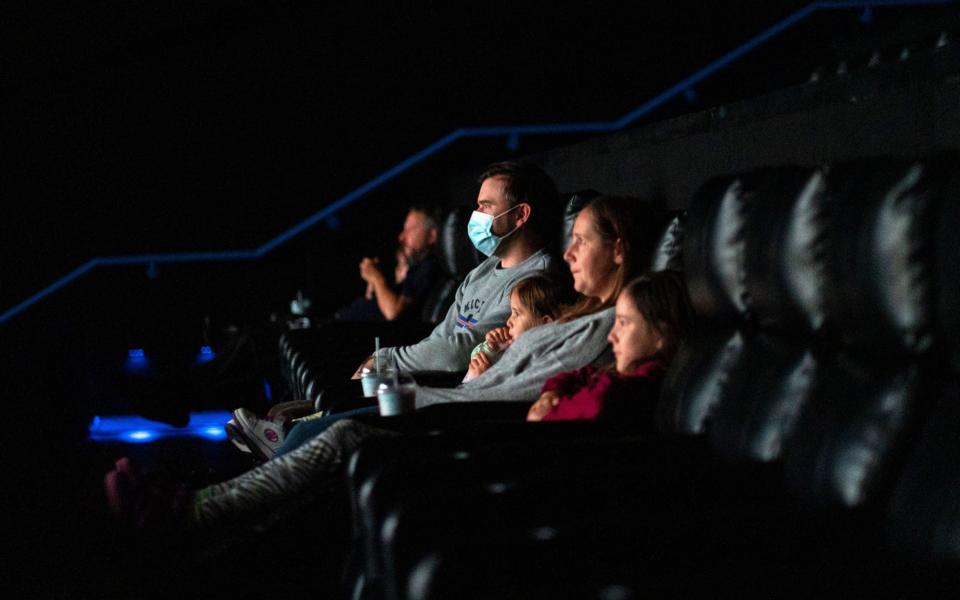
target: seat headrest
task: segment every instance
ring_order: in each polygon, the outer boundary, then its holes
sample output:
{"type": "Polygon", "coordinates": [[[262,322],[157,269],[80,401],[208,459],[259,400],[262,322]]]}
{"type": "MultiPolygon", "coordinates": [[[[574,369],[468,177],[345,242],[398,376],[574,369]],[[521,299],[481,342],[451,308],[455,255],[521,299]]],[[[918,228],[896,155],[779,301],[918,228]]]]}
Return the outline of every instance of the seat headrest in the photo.
{"type": "Polygon", "coordinates": [[[819,393],[810,399],[798,421],[785,456],[784,471],[786,480],[793,493],[820,505],[850,508],[862,506],[887,494],[899,468],[898,458],[908,442],[916,436],[924,407],[928,405],[932,387],[927,373],[916,365],[908,365],[901,368],[880,368],[842,353],[824,367],[819,393]]]}
{"type": "Polygon", "coordinates": [[[695,312],[700,318],[734,325],[748,317],[745,297],[743,256],[746,232],[745,204],[747,196],[741,176],[712,179],[697,191],[688,210],[686,228],[683,243],[683,263],[690,299],[695,312]]]}
{"type": "Polygon", "coordinates": [[[758,327],[774,331],[804,333],[819,331],[825,323],[824,302],[826,291],[823,242],[827,221],[824,205],[827,183],[825,173],[820,169],[786,167],[759,170],[741,178],[746,205],[744,213],[745,229],[743,276],[745,307],[758,327]]]}
{"type": "Polygon", "coordinates": [[[699,190],[690,208],[685,239],[684,264],[693,303],[698,314],[712,320],[745,322],[776,330],[818,330],[825,320],[823,304],[825,288],[821,245],[826,225],[823,208],[826,180],[822,172],[814,168],[769,168],[713,180],[699,190]]]}
{"type": "Polygon", "coordinates": [[[960,387],[955,380],[941,382],[936,393],[939,401],[929,415],[893,492],[888,511],[887,533],[893,549],[903,558],[956,564],[960,563],[960,500],[960,462],[956,458],[960,452],[960,387]]]}
{"type": "Polygon", "coordinates": [[[746,340],[740,356],[727,375],[710,418],[709,434],[713,448],[721,455],[733,460],[773,461],[779,459],[790,441],[799,415],[816,390],[818,361],[810,346],[760,333],[746,340]]]}
{"type": "Polygon", "coordinates": [[[705,330],[683,343],[673,359],[665,377],[656,411],[656,423],[659,431],[671,434],[699,434],[705,431],[712,412],[721,395],[721,389],[731,370],[738,362],[744,346],[744,338],[738,330],[705,330]]]}
{"type": "Polygon", "coordinates": [[[668,211],[665,216],[666,224],[663,233],[653,249],[650,266],[650,271],[675,270],[681,271],[683,267],[682,254],[686,217],[686,211],[668,211]]]}
{"type": "Polygon", "coordinates": [[[739,323],[780,332],[815,333],[837,339],[846,347],[874,356],[924,352],[933,346],[937,283],[934,271],[935,212],[955,171],[944,160],[916,161],[872,159],[819,168],[771,168],[715,179],[698,190],[689,210],[683,254],[691,300],[699,317],[732,325],[739,323]]]}
{"type": "Polygon", "coordinates": [[[587,189],[560,196],[564,206],[562,235],[560,252],[562,253],[569,245],[575,220],[580,211],[584,207],[593,199],[601,195],[598,191],[591,189],[587,189]]]}
{"type": "Polygon", "coordinates": [[[440,231],[438,249],[441,264],[449,276],[457,280],[462,280],[466,274],[480,263],[482,258],[470,241],[466,233],[467,224],[472,213],[472,208],[462,206],[451,209],[444,219],[440,231]]]}
{"type": "Polygon", "coordinates": [[[890,160],[854,161],[832,167],[828,175],[831,224],[828,233],[826,252],[829,293],[826,298],[828,315],[844,344],[860,353],[879,359],[889,359],[903,353],[923,353],[933,346],[935,313],[935,233],[936,209],[943,195],[943,186],[950,174],[938,162],[890,160]]]}

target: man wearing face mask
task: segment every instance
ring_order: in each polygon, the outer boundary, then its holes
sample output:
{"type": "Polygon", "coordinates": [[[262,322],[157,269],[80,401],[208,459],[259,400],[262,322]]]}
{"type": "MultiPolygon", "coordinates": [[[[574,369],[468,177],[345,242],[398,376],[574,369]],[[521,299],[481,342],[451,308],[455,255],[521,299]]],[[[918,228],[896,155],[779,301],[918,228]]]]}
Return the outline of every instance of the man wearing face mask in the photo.
{"type": "MultiPolygon", "coordinates": [[[[508,320],[510,291],[516,282],[525,277],[551,269],[556,263],[547,248],[559,231],[562,212],[555,184],[545,172],[535,165],[508,161],[490,165],[478,179],[480,186],[476,209],[471,218],[466,232],[477,249],[489,257],[469,273],[457,291],[455,298],[444,319],[427,338],[414,345],[381,349],[380,359],[391,365],[394,359],[402,372],[440,371],[456,372],[467,370],[471,351],[491,329],[501,326],[508,320]]],[[[358,378],[361,368],[373,365],[372,357],[361,365],[354,377],[358,378]]]]}

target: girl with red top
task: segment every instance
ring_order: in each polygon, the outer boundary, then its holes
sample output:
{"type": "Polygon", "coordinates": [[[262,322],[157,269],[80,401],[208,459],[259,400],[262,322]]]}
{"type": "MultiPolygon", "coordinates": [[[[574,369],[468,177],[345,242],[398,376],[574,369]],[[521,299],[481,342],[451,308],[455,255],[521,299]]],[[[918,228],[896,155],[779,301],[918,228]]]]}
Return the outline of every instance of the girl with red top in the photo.
{"type": "Polygon", "coordinates": [[[687,336],[692,324],[693,313],[682,276],[676,271],[662,271],[637,278],[627,285],[616,300],[614,324],[608,336],[615,359],[614,364],[604,367],[587,367],[557,375],[547,380],[537,401],[528,412],[527,421],[616,419],[619,423],[628,420],[647,428],[652,427],[652,417],[663,376],[681,341],[687,336]]]}

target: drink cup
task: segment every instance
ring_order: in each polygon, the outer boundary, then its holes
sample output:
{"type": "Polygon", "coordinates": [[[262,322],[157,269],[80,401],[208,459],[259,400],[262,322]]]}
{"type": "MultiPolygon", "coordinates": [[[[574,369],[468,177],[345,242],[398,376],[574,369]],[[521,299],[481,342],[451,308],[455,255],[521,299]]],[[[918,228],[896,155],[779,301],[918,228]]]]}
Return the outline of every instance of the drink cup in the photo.
{"type": "Polygon", "coordinates": [[[379,375],[374,369],[364,368],[361,372],[360,378],[364,397],[372,398],[377,396],[378,386],[383,383],[393,380],[393,374],[394,372],[392,367],[382,366],[379,375]]]}
{"type": "Polygon", "coordinates": [[[397,384],[392,379],[379,385],[377,395],[380,414],[384,416],[393,416],[416,411],[415,403],[416,385],[410,378],[401,378],[397,384]]]}

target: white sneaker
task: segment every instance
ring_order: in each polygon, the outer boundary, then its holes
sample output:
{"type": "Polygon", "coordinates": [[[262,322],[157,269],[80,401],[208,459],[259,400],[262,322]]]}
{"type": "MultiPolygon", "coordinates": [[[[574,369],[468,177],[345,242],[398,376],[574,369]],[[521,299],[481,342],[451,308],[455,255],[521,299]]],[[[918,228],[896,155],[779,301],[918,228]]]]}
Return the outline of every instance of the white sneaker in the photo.
{"type": "Polygon", "coordinates": [[[251,453],[261,460],[266,461],[276,456],[284,441],[285,433],[282,420],[275,420],[269,417],[261,418],[248,409],[238,407],[233,413],[233,417],[237,430],[251,453]]]}
{"type": "Polygon", "coordinates": [[[224,426],[228,438],[239,451],[250,454],[252,452],[246,443],[244,438],[237,425],[235,419],[231,418],[224,426]]]}

